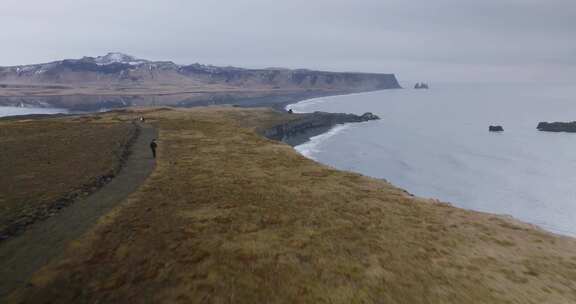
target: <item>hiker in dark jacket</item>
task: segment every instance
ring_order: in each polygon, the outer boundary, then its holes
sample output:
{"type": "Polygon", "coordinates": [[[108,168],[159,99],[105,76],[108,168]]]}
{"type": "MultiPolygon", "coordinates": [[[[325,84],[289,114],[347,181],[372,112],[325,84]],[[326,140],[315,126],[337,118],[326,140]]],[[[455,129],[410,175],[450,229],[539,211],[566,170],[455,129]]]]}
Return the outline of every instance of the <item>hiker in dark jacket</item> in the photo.
{"type": "Polygon", "coordinates": [[[156,149],[158,145],[157,146],[156,139],[155,139],[151,141],[150,146],[150,147],[152,151],[153,158],[156,158],[156,149]]]}

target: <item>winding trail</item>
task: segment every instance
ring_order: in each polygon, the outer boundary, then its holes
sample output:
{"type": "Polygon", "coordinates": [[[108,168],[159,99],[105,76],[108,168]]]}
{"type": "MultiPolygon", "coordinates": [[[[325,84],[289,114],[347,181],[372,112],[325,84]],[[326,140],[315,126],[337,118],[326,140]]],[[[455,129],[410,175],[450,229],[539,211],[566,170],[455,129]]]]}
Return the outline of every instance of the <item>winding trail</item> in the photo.
{"type": "Polygon", "coordinates": [[[0,300],[15,289],[25,285],[32,274],[51,260],[62,254],[68,243],[77,238],[90,229],[100,217],[104,215],[138,188],[146,179],[154,169],[155,163],[151,156],[148,145],[151,140],[157,137],[157,130],[148,125],[140,125],[141,132],[131,148],[131,153],[124,166],[117,176],[102,188],[93,194],[72,204],[54,216],[32,226],[20,235],[0,244],[0,300]]]}

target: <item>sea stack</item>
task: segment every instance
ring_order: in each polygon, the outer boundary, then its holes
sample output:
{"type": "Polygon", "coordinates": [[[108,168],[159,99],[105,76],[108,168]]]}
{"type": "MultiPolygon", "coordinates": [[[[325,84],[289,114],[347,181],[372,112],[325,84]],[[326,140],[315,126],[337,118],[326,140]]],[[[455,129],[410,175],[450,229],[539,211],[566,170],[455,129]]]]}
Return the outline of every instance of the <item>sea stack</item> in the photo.
{"type": "Polygon", "coordinates": [[[493,125],[489,126],[489,131],[492,132],[502,132],[504,131],[503,127],[499,125],[493,126],[491,126],[493,125]]]}
{"type": "Polygon", "coordinates": [[[429,89],[429,87],[427,83],[423,83],[424,82],[420,83],[416,83],[414,87],[416,89],[429,89]]]}

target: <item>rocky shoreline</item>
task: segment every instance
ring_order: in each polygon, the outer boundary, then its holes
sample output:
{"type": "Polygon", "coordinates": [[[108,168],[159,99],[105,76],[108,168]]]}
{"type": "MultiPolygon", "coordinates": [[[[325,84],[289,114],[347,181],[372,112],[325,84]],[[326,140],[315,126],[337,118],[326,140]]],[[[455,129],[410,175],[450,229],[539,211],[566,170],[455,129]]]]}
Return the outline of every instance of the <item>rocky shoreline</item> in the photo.
{"type": "Polygon", "coordinates": [[[281,141],[292,146],[296,146],[305,143],[311,138],[326,132],[335,126],[340,124],[364,122],[381,119],[378,116],[368,112],[362,115],[348,114],[342,113],[313,112],[315,113],[298,114],[301,118],[281,124],[266,130],[261,134],[269,139],[281,141]]]}
{"type": "MultiPolygon", "coordinates": [[[[261,137],[243,128],[269,129],[268,135],[280,136],[314,126],[301,121],[311,119],[324,126],[321,114],[287,114],[266,109],[199,108],[192,110],[136,109],[137,113],[113,112],[99,115],[106,121],[126,120],[141,114],[154,123],[164,136],[160,156],[162,167],[112,213],[84,233],[69,246],[67,241],[57,248],[55,260],[29,268],[33,278],[17,281],[13,286],[18,289],[5,302],[23,303],[126,302],[144,296],[156,302],[203,299],[225,302],[233,297],[236,302],[348,302],[384,299],[393,302],[420,303],[424,298],[441,303],[546,303],[575,303],[576,295],[573,291],[576,274],[576,243],[572,238],[557,236],[496,215],[455,208],[437,201],[410,197],[393,185],[355,173],[338,170],[304,158],[285,145],[261,137]],[[348,297],[334,299],[335,286],[348,297]],[[274,123],[285,127],[271,128],[274,123]]],[[[6,271],[15,265],[29,267],[31,246],[47,243],[44,235],[18,246],[17,264],[5,257],[6,271]]],[[[59,238],[68,230],[60,229],[49,236],[59,238]]],[[[12,274],[5,274],[6,282],[17,277],[12,274]]],[[[31,252],[42,257],[42,250],[31,252]]]]}

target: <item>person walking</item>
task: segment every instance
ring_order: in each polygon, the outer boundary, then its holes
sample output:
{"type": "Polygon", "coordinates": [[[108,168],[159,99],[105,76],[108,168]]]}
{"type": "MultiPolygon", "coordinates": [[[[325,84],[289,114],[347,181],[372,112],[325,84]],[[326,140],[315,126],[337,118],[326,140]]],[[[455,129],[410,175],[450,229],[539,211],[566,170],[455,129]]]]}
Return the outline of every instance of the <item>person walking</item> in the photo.
{"type": "Polygon", "coordinates": [[[152,155],[155,160],[156,157],[156,151],[158,144],[157,146],[156,139],[153,139],[150,144],[150,147],[152,151],[152,155]]]}

